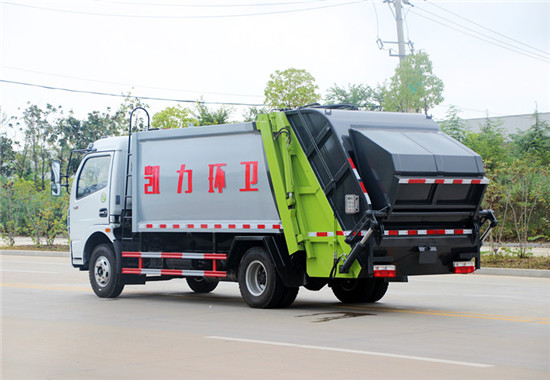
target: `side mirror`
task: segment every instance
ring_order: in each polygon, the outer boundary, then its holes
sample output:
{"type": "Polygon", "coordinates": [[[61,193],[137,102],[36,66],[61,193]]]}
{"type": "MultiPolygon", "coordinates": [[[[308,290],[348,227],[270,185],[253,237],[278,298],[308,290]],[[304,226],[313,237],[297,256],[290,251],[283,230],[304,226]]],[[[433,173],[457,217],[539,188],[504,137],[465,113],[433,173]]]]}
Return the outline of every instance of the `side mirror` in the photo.
{"type": "Polygon", "coordinates": [[[60,182],[61,178],[60,167],[60,163],[58,160],[54,160],[51,164],[51,188],[52,196],[59,196],[61,192],[61,186],[60,182]]]}

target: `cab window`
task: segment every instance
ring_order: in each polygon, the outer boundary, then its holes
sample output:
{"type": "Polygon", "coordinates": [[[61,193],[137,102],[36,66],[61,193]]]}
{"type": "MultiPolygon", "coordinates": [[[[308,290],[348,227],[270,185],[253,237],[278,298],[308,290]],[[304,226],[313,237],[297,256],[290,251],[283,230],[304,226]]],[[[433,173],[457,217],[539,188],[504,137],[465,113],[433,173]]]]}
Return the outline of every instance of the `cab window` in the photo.
{"type": "Polygon", "coordinates": [[[78,178],[77,186],[76,199],[82,198],[98,191],[106,187],[108,181],[111,158],[110,156],[101,156],[97,157],[93,157],[86,160],[78,178]]]}

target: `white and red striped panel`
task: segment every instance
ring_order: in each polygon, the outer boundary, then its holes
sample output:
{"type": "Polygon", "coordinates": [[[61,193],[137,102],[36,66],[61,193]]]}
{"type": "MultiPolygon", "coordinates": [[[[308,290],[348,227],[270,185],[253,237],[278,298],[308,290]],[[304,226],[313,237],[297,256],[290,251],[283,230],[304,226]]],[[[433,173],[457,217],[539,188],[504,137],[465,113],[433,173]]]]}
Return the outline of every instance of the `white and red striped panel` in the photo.
{"type": "Polygon", "coordinates": [[[384,230],[384,236],[416,236],[439,235],[470,235],[473,233],[472,229],[428,229],[424,230],[384,230]]]}
{"type": "Polygon", "coordinates": [[[489,179],[485,177],[486,178],[480,179],[467,179],[461,178],[463,179],[453,178],[399,178],[399,184],[468,184],[466,185],[475,184],[489,184],[489,179]]]}
{"type": "Polygon", "coordinates": [[[282,232],[283,228],[281,221],[239,222],[206,222],[202,221],[200,222],[164,222],[141,223],[138,226],[139,230],[143,232],[173,232],[177,231],[196,232],[272,232],[282,232]]]}
{"type": "MultiPolygon", "coordinates": [[[[440,235],[471,235],[474,231],[471,229],[427,229],[423,230],[418,229],[418,230],[384,230],[384,236],[417,236],[440,235]]],[[[335,232],[309,232],[309,237],[333,237],[335,236],[335,232]]],[[[336,236],[348,236],[352,231],[337,231],[336,236]]],[[[363,236],[367,231],[361,231],[358,236],[363,236]]]]}
{"type": "Polygon", "coordinates": [[[370,199],[368,195],[367,191],[355,165],[352,159],[350,158],[348,158],[349,163],[356,178],[369,204],[370,204],[370,199]]]}

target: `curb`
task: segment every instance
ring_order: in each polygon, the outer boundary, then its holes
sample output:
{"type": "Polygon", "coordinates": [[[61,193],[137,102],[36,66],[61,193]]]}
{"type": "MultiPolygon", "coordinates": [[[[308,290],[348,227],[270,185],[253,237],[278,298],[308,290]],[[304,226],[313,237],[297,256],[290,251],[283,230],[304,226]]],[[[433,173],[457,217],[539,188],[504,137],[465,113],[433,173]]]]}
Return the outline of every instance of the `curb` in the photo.
{"type": "Polygon", "coordinates": [[[65,257],[70,258],[70,252],[50,251],[41,251],[19,250],[0,250],[0,255],[24,256],[31,256],[54,257],[65,257]]]}
{"type": "Polygon", "coordinates": [[[550,278],[550,270],[523,269],[509,268],[481,268],[475,272],[475,274],[484,275],[507,276],[529,277],[546,278],[550,278]]]}
{"type": "MultiPolygon", "coordinates": [[[[509,268],[482,268],[473,273],[480,275],[510,276],[545,278],[550,278],[550,270],[521,269],[509,268]]],[[[48,251],[39,251],[17,250],[0,250],[0,256],[4,255],[21,256],[31,256],[54,257],[61,257],[70,258],[70,252],[48,251]]]]}

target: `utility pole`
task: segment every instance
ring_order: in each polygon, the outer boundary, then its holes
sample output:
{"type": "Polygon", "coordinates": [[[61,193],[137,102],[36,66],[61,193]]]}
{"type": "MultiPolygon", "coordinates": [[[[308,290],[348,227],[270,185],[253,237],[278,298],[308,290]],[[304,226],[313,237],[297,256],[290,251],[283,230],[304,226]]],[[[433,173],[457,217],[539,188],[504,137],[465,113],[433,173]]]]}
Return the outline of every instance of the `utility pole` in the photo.
{"type": "Polygon", "coordinates": [[[398,44],[398,54],[393,53],[392,49],[389,50],[390,56],[398,56],[401,62],[407,57],[406,44],[412,53],[414,51],[413,44],[410,40],[406,42],[404,38],[403,23],[403,4],[412,6],[408,0],[385,0],[382,2],[393,5],[395,12],[392,11],[396,21],[397,35],[397,42],[393,41],[382,41],[380,38],[376,41],[380,49],[384,49],[384,44],[398,44]]]}
{"type": "Polygon", "coordinates": [[[395,0],[394,3],[397,32],[398,42],[398,52],[400,61],[402,61],[406,58],[405,45],[403,27],[402,5],[401,0],[395,0]]]}

